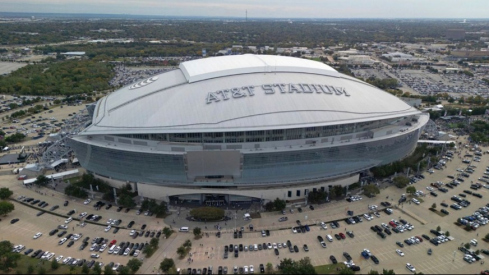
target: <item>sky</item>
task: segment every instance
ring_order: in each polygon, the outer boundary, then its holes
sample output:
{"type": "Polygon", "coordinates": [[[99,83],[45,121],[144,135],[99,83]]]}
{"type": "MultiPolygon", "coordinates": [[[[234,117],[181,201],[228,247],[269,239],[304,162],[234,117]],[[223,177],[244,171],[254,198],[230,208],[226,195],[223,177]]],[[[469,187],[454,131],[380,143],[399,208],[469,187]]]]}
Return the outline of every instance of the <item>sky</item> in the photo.
{"type": "Polygon", "coordinates": [[[0,0],[0,11],[5,12],[59,13],[129,14],[136,15],[181,16],[230,17],[245,17],[245,11],[248,10],[248,18],[387,18],[459,18],[463,19],[478,18],[488,18],[489,12],[489,0],[483,0],[249,0],[245,1],[231,0],[131,0],[0,0]]]}

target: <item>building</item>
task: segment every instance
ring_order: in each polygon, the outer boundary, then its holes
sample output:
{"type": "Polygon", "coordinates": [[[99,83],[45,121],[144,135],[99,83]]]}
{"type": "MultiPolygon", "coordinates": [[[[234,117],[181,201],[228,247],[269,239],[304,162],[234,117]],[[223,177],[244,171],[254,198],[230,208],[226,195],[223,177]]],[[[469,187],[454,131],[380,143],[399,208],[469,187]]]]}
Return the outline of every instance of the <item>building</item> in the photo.
{"type": "Polygon", "coordinates": [[[413,56],[414,55],[407,54],[400,52],[394,52],[392,53],[382,54],[382,58],[383,57],[387,59],[391,62],[393,63],[406,64],[429,64],[433,63],[431,61],[427,61],[425,58],[421,58],[413,56]]]}
{"type": "Polygon", "coordinates": [[[446,38],[450,40],[461,40],[465,39],[465,37],[466,33],[464,29],[449,29],[447,30],[446,31],[446,38]]]}
{"type": "Polygon", "coordinates": [[[390,94],[355,78],[341,74],[323,63],[299,58],[262,55],[237,55],[201,59],[181,63],[179,69],[163,73],[122,88],[98,101],[93,112],[92,123],[68,141],[82,167],[115,186],[131,183],[140,196],[166,201],[183,200],[204,203],[237,203],[272,200],[278,197],[291,201],[304,200],[311,191],[328,189],[335,185],[345,186],[357,182],[360,173],[372,167],[389,163],[404,158],[414,150],[422,128],[430,117],[390,94]]]}
{"type": "Polygon", "coordinates": [[[351,56],[343,56],[338,58],[338,62],[339,60],[340,64],[353,65],[367,66],[371,66],[380,62],[371,59],[370,56],[366,55],[353,55],[351,56]]]}

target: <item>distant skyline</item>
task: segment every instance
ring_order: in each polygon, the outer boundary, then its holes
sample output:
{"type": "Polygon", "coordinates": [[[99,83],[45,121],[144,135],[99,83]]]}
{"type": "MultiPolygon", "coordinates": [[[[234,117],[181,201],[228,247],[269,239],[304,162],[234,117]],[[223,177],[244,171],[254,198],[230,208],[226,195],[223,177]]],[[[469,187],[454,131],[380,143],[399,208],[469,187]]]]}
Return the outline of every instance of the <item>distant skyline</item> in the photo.
{"type": "Polygon", "coordinates": [[[247,9],[249,18],[395,18],[459,18],[463,19],[480,18],[488,18],[489,12],[489,0],[469,0],[465,1],[455,0],[309,0],[296,1],[286,0],[249,0],[245,1],[231,0],[176,0],[172,1],[160,0],[0,0],[0,11],[4,12],[43,13],[76,13],[109,14],[151,15],[166,16],[194,16],[217,17],[239,17],[244,18],[247,9]]]}

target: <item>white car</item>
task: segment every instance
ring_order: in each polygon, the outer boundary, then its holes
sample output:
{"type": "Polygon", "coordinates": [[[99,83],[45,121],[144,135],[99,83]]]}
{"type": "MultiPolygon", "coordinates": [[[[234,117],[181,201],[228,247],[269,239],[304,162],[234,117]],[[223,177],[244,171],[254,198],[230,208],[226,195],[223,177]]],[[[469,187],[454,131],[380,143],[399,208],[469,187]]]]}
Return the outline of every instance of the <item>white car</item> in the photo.
{"type": "Polygon", "coordinates": [[[60,245],[64,244],[67,240],[66,236],[65,238],[62,238],[59,242],[58,244],[60,245]]]}
{"type": "Polygon", "coordinates": [[[47,260],[51,260],[55,255],[56,254],[52,252],[48,254],[45,259],[47,260]]]}
{"type": "Polygon", "coordinates": [[[327,226],[325,222],[321,222],[320,225],[322,229],[327,229],[327,226]]]}
{"type": "Polygon", "coordinates": [[[109,225],[114,221],[112,219],[108,219],[107,224],[109,225]]]}
{"type": "Polygon", "coordinates": [[[332,236],[328,234],[327,236],[326,234],[326,237],[329,242],[333,242],[333,240],[332,236]]]}
{"type": "Polygon", "coordinates": [[[396,249],[396,253],[402,257],[404,256],[404,254],[400,249],[396,249]]]}
{"type": "Polygon", "coordinates": [[[273,243],[273,249],[277,249],[278,248],[276,243],[273,243]]]}
{"type": "Polygon", "coordinates": [[[90,203],[91,201],[91,199],[88,199],[84,201],[85,206],[86,205],[90,203]]]}
{"type": "Polygon", "coordinates": [[[412,202],[418,205],[421,203],[416,199],[414,198],[413,197],[412,202]]]}
{"type": "Polygon", "coordinates": [[[79,214],[79,217],[82,218],[88,215],[88,213],[87,212],[83,212],[79,214]]]}
{"type": "Polygon", "coordinates": [[[73,240],[75,241],[79,240],[82,236],[81,232],[80,234],[77,234],[73,235],[73,240]]]}
{"type": "Polygon", "coordinates": [[[66,229],[69,227],[66,225],[60,225],[59,224],[58,229],[66,229]]]}
{"type": "Polygon", "coordinates": [[[65,225],[66,224],[70,223],[73,219],[72,217],[68,217],[65,221],[65,225]]]}
{"type": "Polygon", "coordinates": [[[140,251],[141,250],[136,250],[133,256],[136,257],[139,255],[140,251]]]}
{"type": "Polygon", "coordinates": [[[41,259],[46,259],[47,257],[50,253],[49,251],[46,251],[42,254],[41,259]]]}
{"type": "Polygon", "coordinates": [[[271,250],[273,248],[271,243],[268,243],[267,245],[267,249],[271,250]]]}
{"type": "Polygon", "coordinates": [[[107,232],[111,229],[111,225],[109,225],[103,230],[106,232],[107,232]]]}
{"type": "Polygon", "coordinates": [[[248,266],[244,266],[243,268],[244,270],[244,274],[248,274],[248,266]]]}
{"type": "Polygon", "coordinates": [[[123,254],[125,256],[127,256],[130,252],[130,248],[126,248],[123,254]]]}
{"type": "Polygon", "coordinates": [[[120,263],[116,263],[113,267],[112,269],[113,271],[117,271],[119,269],[120,265],[120,263]]]}
{"type": "Polygon", "coordinates": [[[63,264],[67,264],[72,258],[73,257],[68,257],[63,260],[63,264]]]}
{"type": "Polygon", "coordinates": [[[40,232],[36,233],[33,237],[33,239],[37,239],[43,235],[41,234],[43,233],[40,232]]]}
{"type": "Polygon", "coordinates": [[[433,188],[429,186],[428,186],[425,188],[429,191],[433,191],[433,188]]]}
{"type": "Polygon", "coordinates": [[[415,272],[417,270],[409,263],[407,263],[406,266],[406,268],[412,272],[415,272]]]}
{"type": "Polygon", "coordinates": [[[249,269],[250,274],[254,273],[254,267],[255,266],[251,265],[250,264],[249,269]]]}
{"type": "Polygon", "coordinates": [[[378,218],[380,218],[380,214],[378,212],[374,212],[374,215],[378,218]]]}
{"type": "Polygon", "coordinates": [[[131,236],[133,236],[134,235],[136,231],[135,230],[131,230],[129,234],[131,236]]]}
{"type": "Polygon", "coordinates": [[[59,256],[55,258],[56,262],[58,262],[62,261],[64,257],[62,256],[64,255],[59,255],[59,256]]]}
{"type": "Polygon", "coordinates": [[[107,244],[103,244],[101,248],[100,247],[99,252],[103,252],[107,247],[107,244]]]}
{"type": "Polygon", "coordinates": [[[292,231],[294,234],[298,232],[297,231],[295,227],[294,228],[293,226],[292,231]]]}

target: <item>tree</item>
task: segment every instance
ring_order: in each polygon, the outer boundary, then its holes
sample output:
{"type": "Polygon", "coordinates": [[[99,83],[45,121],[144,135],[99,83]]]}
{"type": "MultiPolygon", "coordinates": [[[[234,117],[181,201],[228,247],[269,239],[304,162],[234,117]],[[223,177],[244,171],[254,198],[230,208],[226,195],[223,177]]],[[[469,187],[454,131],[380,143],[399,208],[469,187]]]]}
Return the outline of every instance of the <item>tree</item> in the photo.
{"type": "Polygon", "coordinates": [[[0,199],[4,200],[8,198],[12,195],[13,195],[13,192],[8,188],[2,187],[4,188],[0,188],[0,199]]]}
{"type": "Polygon", "coordinates": [[[266,271],[268,274],[272,274],[274,270],[273,264],[270,262],[269,261],[266,265],[266,271]]]}
{"type": "Polygon", "coordinates": [[[98,275],[100,275],[102,272],[102,270],[99,264],[95,264],[93,268],[93,274],[98,275]]]}
{"type": "Polygon", "coordinates": [[[437,206],[436,203],[433,203],[431,207],[432,209],[436,209],[437,206]]]}
{"type": "Polygon", "coordinates": [[[196,227],[193,229],[193,233],[196,238],[200,236],[202,232],[201,233],[201,229],[200,227],[196,227]]]}
{"type": "Polygon", "coordinates": [[[168,227],[164,227],[163,229],[163,233],[166,237],[167,239],[174,231],[168,227]]]}
{"type": "Polygon", "coordinates": [[[485,236],[485,239],[488,240],[489,240],[489,234],[488,232],[485,236]]]}
{"type": "Polygon", "coordinates": [[[39,186],[46,186],[49,182],[49,178],[47,178],[47,177],[43,175],[39,175],[36,179],[35,184],[39,186]]]}
{"type": "Polygon", "coordinates": [[[286,204],[285,200],[282,200],[278,198],[276,198],[273,203],[274,203],[274,207],[276,211],[281,211],[285,209],[286,208],[286,204]]]}
{"type": "Polygon", "coordinates": [[[441,227],[439,226],[437,226],[436,231],[439,231],[437,232],[441,231],[441,227]]]}
{"type": "Polygon", "coordinates": [[[17,266],[17,261],[20,257],[20,254],[12,252],[13,246],[9,241],[1,241],[0,244],[0,269],[6,271],[17,266]]]}
{"type": "Polygon", "coordinates": [[[7,201],[0,201],[0,215],[4,215],[4,216],[13,211],[15,208],[13,204],[7,201]]]}
{"type": "Polygon", "coordinates": [[[407,186],[409,182],[409,179],[407,177],[403,176],[398,176],[393,179],[393,183],[394,183],[396,187],[401,188],[403,188],[407,186]]]}
{"type": "Polygon", "coordinates": [[[335,197],[336,198],[342,197],[345,193],[344,192],[344,188],[340,185],[336,185],[334,186],[333,186],[330,192],[331,196],[335,197]]]}
{"type": "Polygon", "coordinates": [[[363,187],[364,193],[367,197],[373,197],[378,194],[380,193],[380,191],[378,187],[374,184],[368,184],[363,187]]]}
{"type": "Polygon", "coordinates": [[[321,190],[316,190],[308,193],[308,202],[312,204],[324,202],[325,201],[327,197],[327,193],[325,191],[321,190]]]}
{"type": "Polygon", "coordinates": [[[186,253],[187,255],[187,250],[184,246],[180,246],[177,250],[177,254],[182,258],[185,257],[186,253]]]}
{"type": "Polygon", "coordinates": [[[380,273],[378,271],[374,270],[370,270],[367,274],[372,275],[379,275],[380,273]]]}
{"type": "Polygon", "coordinates": [[[33,274],[34,270],[34,268],[30,263],[27,268],[27,269],[26,273],[29,274],[33,274]]]}
{"type": "Polygon", "coordinates": [[[408,186],[406,189],[406,193],[410,194],[411,195],[415,194],[416,193],[416,189],[415,187],[411,185],[412,186],[408,186]]]}
{"type": "Polygon", "coordinates": [[[111,275],[115,274],[115,273],[110,266],[106,265],[104,268],[104,274],[107,275],[111,275]]]}
{"type": "Polygon", "coordinates": [[[53,258],[51,262],[51,268],[52,270],[56,270],[58,269],[60,265],[59,264],[56,260],[56,259],[53,258]]]}
{"type": "Polygon", "coordinates": [[[46,274],[46,269],[42,266],[40,267],[39,268],[37,274],[42,275],[46,274]]]}
{"type": "Polygon", "coordinates": [[[86,264],[87,263],[83,264],[81,272],[83,274],[89,274],[90,270],[86,264]]]}
{"type": "Polygon", "coordinates": [[[355,274],[355,272],[349,268],[345,266],[341,269],[340,270],[338,274],[347,275],[355,274]]]}
{"type": "Polygon", "coordinates": [[[127,194],[122,194],[119,196],[118,203],[119,205],[125,208],[132,208],[136,206],[136,204],[131,196],[127,194]]]}
{"type": "Polygon", "coordinates": [[[265,210],[269,212],[273,211],[274,207],[274,203],[270,201],[266,203],[264,207],[265,207],[265,210]]]}
{"type": "Polygon", "coordinates": [[[143,263],[139,260],[140,259],[134,258],[127,262],[126,266],[130,268],[133,272],[134,273],[138,271],[142,264],[143,263]]]}
{"type": "Polygon", "coordinates": [[[467,243],[463,246],[467,249],[470,249],[470,245],[471,244],[467,243]]]}
{"type": "Polygon", "coordinates": [[[383,270],[382,274],[385,275],[395,275],[395,273],[392,269],[388,270],[384,269],[383,270]]]}
{"type": "Polygon", "coordinates": [[[317,274],[308,257],[303,258],[298,261],[295,261],[291,259],[288,258],[282,259],[278,267],[280,271],[281,274],[317,274]]]}
{"type": "Polygon", "coordinates": [[[190,240],[188,239],[184,242],[183,246],[186,248],[191,248],[192,244],[190,240]]]}
{"type": "Polygon", "coordinates": [[[164,272],[166,272],[175,265],[173,259],[169,258],[165,258],[160,264],[160,269],[164,272]]]}
{"type": "Polygon", "coordinates": [[[125,275],[131,274],[131,271],[129,267],[127,266],[121,266],[120,270],[119,268],[118,274],[125,275]]]}

